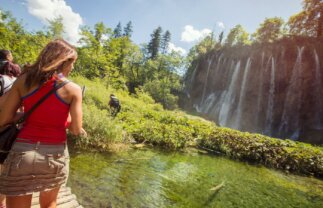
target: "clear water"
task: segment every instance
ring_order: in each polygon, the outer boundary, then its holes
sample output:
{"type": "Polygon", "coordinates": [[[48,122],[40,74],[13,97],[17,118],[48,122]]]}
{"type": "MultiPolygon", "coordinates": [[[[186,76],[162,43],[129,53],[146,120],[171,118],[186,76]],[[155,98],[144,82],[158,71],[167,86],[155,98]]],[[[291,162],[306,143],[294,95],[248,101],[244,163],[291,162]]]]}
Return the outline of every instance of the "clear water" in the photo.
{"type": "Polygon", "coordinates": [[[228,208],[233,207],[307,207],[323,207],[323,181],[314,178],[291,175],[259,166],[250,165],[245,163],[233,161],[222,157],[205,154],[193,149],[187,152],[165,152],[154,149],[145,149],[137,150],[133,149],[128,151],[111,154],[91,153],[77,153],[71,154],[70,178],[68,184],[72,188],[72,192],[77,195],[79,202],[85,207],[114,207],[118,208],[143,207],[181,207],[185,208],[218,207],[228,208]]]}

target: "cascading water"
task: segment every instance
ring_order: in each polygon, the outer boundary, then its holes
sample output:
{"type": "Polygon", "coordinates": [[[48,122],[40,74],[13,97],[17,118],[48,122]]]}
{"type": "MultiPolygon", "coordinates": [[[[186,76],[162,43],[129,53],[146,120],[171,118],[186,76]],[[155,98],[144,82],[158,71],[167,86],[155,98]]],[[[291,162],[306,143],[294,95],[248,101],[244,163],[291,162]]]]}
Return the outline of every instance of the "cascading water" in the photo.
{"type": "Polygon", "coordinates": [[[231,81],[227,94],[226,94],[220,110],[219,119],[219,124],[222,126],[227,126],[227,123],[228,117],[234,97],[234,91],[236,87],[238,78],[238,76],[240,69],[240,61],[238,61],[235,68],[234,69],[233,75],[231,81]]]}
{"type": "Polygon", "coordinates": [[[187,83],[192,83],[193,86],[188,86],[190,93],[190,103],[194,103],[197,110],[208,118],[213,120],[219,125],[238,129],[244,131],[256,132],[279,138],[290,138],[319,144],[323,144],[323,79],[322,75],[323,43],[318,43],[314,40],[309,44],[297,42],[292,41],[261,46],[227,48],[212,51],[205,55],[198,58],[195,63],[199,65],[196,70],[193,70],[194,78],[187,77],[187,83]]]}
{"type": "Polygon", "coordinates": [[[273,118],[274,100],[275,90],[275,61],[273,56],[272,58],[271,77],[270,82],[270,86],[268,104],[266,117],[266,121],[265,134],[270,135],[271,135],[272,130],[273,118]]]}
{"type": "Polygon", "coordinates": [[[250,57],[249,57],[246,64],[243,77],[241,89],[238,103],[237,112],[236,120],[234,124],[233,128],[238,129],[242,128],[241,127],[241,121],[242,113],[244,106],[245,103],[244,102],[246,98],[246,88],[248,76],[251,64],[251,60],[250,57]]]}
{"type": "Polygon", "coordinates": [[[263,92],[263,83],[264,75],[262,70],[261,69],[263,69],[264,65],[265,52],[262,52],[261,61],[261,63],[259,71],[259,77],[260,81],[258,83],[257,104],[257,108],[256,117],[255,122],[256,120],[256,124],[259,124],[260,115],[261,109],[261,104],[263,96],[262,94],[263,92]]]}
{"type": "Polygon", "coordinates": [[[203,105],[201,107],[201,111],[205,113],[208,113],[211,107],[213,106],[216,99],[216,97],[214,93],[211,93],[203,103],[203,105]]]}
{"type": "Polygon", "coordinates": [[[297,47],[298,53],[296,61],[292,72],[292,76],[290,80],[288,88],[284,106],[283,111],[281,123],[279,130],[281,134],[285,134],[289,135],[293,139],[298,138],[300,129],[299,126],[299,117],[301,104],[302,90],[301,82],[300,77],[301,71],[302,65],[301,67],[302,61],[302,54],[304,50],[304,47],[298,48],[297,47]]]}
{"type": "Polygon", "coordinates": [[[200,103],[200,105],[202,105],[204,101],[206,90],[208,82],[209,70],[210,72],[211,65],[213,60],[212,57],[208,59],[208,64],[206,77],[204,86],[203,90],[202,99],[200,103]]]}
{"type": "Polygon", "coordinates": [[[322,129],[323,127],[322,116],[323,118],[323,112],[322,107],[323,109],[322,102],[322,90],[323,90],[322,86],[322,82],[320,68],[320,64],[318,55],[316,51],[317,50],[314,50],[315,64],[315,85],[316,93],[315,93],[317,97],[316,100],[316,108],[317,110],[315,115],[316,117],[316,125],[315,127],[319,129],[322,129]]]}
{"type": "MultiPolygon", "coordinates": [[[[196,76],[196,72],[199,66],[199,64],[196,64],[196,65],[192,73],[190,80],[188,84],[189,87],[192,87],[193,86],[193,82],[194,82],[196,76]]],[[[190,98],[190,94],[189,93],[190,89],[186,91],[186,94],[188,98],[190,98]]]]}

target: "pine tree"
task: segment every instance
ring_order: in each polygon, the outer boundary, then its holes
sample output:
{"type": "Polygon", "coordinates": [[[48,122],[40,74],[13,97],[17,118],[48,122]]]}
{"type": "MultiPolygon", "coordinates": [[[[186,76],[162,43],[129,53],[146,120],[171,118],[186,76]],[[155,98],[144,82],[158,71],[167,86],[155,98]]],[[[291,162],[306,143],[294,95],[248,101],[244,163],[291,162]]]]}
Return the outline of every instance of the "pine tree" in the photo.
{"type": "Polygon", "coordinates": [[[133,22],[129,21],[124,29],[124,30],[123,36],[125,36],[129,38],[131,37],[133,31],[132,27],[132,23],[133,22]]]}
{"type": "Polygon", "coordinates": [[[113,36],[114,38],[118,38],[122,36],[121,32],[122,34],[122,27],[120,21],[115,28],[113,32],[113,36]]]}
{"type": "Polygon", "coordinates": [[[171,33],[167,30],[164,34],[161,40],[161,48],[160,46],[161,50],[161,53],[164,54],[167,52],[168,46],[171,39],[171,33]]]}
{"type": "Polygon", "coordinates": [[[148,45],[148,53],[150,54],[150,58],[153,59],[154,59],[158,56],[161,42],[161,37],[162,29],[160,26],[156,29],[155,29],[151,35],[151,39],[148,45]]]}

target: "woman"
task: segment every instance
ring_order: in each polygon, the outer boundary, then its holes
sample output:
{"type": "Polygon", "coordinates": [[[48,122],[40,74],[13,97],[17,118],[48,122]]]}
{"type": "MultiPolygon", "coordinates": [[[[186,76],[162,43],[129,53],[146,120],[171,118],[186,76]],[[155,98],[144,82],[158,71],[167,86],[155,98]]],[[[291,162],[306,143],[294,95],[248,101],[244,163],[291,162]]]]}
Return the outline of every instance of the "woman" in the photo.
{"type": "MultiPolygon", "coordinates": [[[[16,77],[20,75],[21,71],[19,65],[13,63],[13,58],[12,53],[8,50],[0,50],[0,106],[2,105],[6,98],[8,94],[6,94],[10,89],[11,88],[13,83],[16,79],[16,77]]],[[[5,206],[5,196],[1,195],[0,196],[0,208],[6,207],[5,206]]],[[[0,163],[0,173],[2,169],[2,166],[0,163]]]]}
{"type": "Polygon", "coordinates": [[[13,63],[13,58],[12,53],[8,50],[0,50],[0,105],[2,104],[5,99],[4,97],[6,97],[5,93],[9,91],[13,83],[16,79],[21,73],[21,69],[20,69],[19,65],[13,63]]]}
{"type": "Polygon", "coordinates": [[[13,77],[17,77],[20,75],[21,71],[19,65],[13,63],[13,58],[12,53],[8,50],[0,50],[0,74],[4,75],[8,75],[13,77]]]}
{"type": "MultiPolygon", "coordinates": [[[[56,199],[61,185],[65,183],[67,179],[69,158],[66,143],[66,127],[73,135],[87,135],[82,126],[82,95],[81,88],[76,84],[69,82],[50,96],[34,110],[32,114],[28,117],[19,133],[8,157],[4,163],[4,167],[0,177],[0,193],[7,196],[6,204],[8,208],[23,208],[31,206],[32,192],[40,192],[39,199],[41,207],[56,207],[56,199]]],[[[65,81],[72,69],[73,65],[77,58],[77,53],[74,47],[63,40],[53,40],[41,52],[36,62],[32,65],[25,67],[24,72],[16,81],[8,94],[8,97],[0,108],[0,127],[13,122],[17,110],[22,103],[25,113],[42,97],[61,82],[65,81]]]]}

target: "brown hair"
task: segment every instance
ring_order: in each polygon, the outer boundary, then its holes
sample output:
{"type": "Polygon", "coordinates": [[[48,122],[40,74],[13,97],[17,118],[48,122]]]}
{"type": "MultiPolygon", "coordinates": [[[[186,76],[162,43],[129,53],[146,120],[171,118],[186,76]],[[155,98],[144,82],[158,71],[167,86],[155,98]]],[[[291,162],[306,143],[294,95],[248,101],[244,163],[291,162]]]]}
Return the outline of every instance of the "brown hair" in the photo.
{"type": "Polygon", "coordinates": [[[65,63],[71,62],[77,59],[77,55],[76,48],[65,41],[61,39],[57,39],[48,43],[45,47],[41,52],[37,60],[33,65],[25,65],[24,70],[27,75],[26,76],[25,86],[28,88],[36,84],[40,84],[48,80],[52,77],[55,72],[60,72],[65,63]]]}
{"type": "Polygon", "coordinates": [[[7,57],[12,53],[8,50],[0,50],[0,60],[7,60],[7,57]]]}

